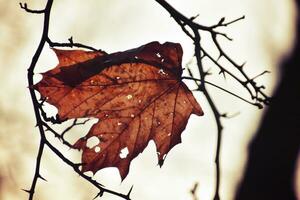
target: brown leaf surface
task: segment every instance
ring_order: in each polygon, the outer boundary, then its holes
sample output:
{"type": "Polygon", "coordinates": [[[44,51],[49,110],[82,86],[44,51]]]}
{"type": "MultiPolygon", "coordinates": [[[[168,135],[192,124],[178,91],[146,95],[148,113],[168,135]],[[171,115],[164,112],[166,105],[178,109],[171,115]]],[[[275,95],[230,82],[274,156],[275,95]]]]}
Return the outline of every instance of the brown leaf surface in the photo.
{"type": "Polygon", "coordinates": [[[181,65],[182,51],[180,44],[170,43],[159,44],[158,42],[153,42],[135,49],[109,54],[102,52],[91,52],[79,50],[54,50],[59,60],[57,67],[43,74],[43,79],[33,87],[41,93],[41,97],[47,97],[47,102],[57,107],[60,119],[65,120],[73,118],[93,117],[100,120],[92,126],[86,136],[80,139],[74,144],[74,148],[83,150],[82,159],[83,165],[82,170],[95,172],[106,167],[117,167],[123,180],[128,175],[130,162],[145,149],[150,140],[155,140],[159,165],[163,164],[165,157],[172,147],[181,142],[181,133],[186,127],[190,114],[203,115],[202,109],[193,96],[191,92],[181,80],[182,69],[181,65]],[[92,147],[88,145],[90,138],[100,142],[92,147]]]}

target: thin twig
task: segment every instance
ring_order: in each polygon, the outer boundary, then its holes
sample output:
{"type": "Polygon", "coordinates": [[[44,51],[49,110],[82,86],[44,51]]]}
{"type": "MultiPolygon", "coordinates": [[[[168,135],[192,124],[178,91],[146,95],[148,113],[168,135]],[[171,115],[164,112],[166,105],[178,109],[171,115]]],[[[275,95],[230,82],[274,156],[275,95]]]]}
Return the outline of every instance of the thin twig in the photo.
{"type": "MultiPolygon", "coordinates": [[[[217,85],[211,82],[205,80],[204,83],[212,86],[221,90],[222,91],[227,93],[245,102],[254,106],[256,106],[260,109],[262,108],[261,104],[254,102],[252,102],[232,92],[223,88],[223,87],[217,85]]],[[[183,76],[182,79],[192,80],[196,81],[200,81],[201,83],[201,79],[199,79],[191,77],[187,77],[183,76]]],[[[200,90],[199,87],[197,90],[200,91],[201,91],[201,87],[202,88],[198,83],[196,83],[198,87],[200,86],[200,90]]]]}
{"type": "Polygon", "coordinates": [[[54,136],[55,137],[59,139],[62,143],[70,148],[72,148],[72,144],[71,144],[62,137],[62,135],[57,132],[46,123],[44,122],[42,122],[44,127],[46,128],[46,131],[50,131],[54,136]]]}
{"type": "Polygon", "coordinates": [[[199,199],[196,193],[198,189],[199,184],[197,183],[195,183],[193,187],[190,191],[190,192],[192,196],[193,200],[199,200],[199,199]]]}
{"type": "Polygon", "coordinates": [[[47,129],[44,131],[49,131],[65,145],[69,147],[69,148],[73,148],[73,145],[68,142],[64,137],[65,134],[69,131],[76,126],[80,125],[84,125],[85,123],[89,121],[89,119],[87,119],[82,122],[78,122],[77,123],[78,119],[74,119],[72,124],[64,130],[63,129],[62,133],[59,133],[56,131],[50,126],[45,122],[42,122],[43,126],[47,129]]]}
{"type": "Polygon", "coordinates": [[[72,124],[72,125],[67,128],[60,134],[54,131],[46,122],[47,121],[54,123],[62,123],[58,118],[51,117],[49,118],[43,110],[42,107],[45,100],[40,103],[38,101],[33,87],[34,83],[33,79],[35,66],[40,56],[44,46],[47,41],[50,46],[60,46],[73,47],[73,46],[86,48],[91,50],[95,50],[94,48],[84,45],[77,43],[73,43],[72,38],[69,39],[70,43],[65,44],[63,43],[59,43],[51,42],[48,36],[49,29],[50,13],[53,2],[53,0],[48,0],[44,10],[33,10],[28,8],[26,2],[24,5],[20,3],[21,8],[30,13],[43,14],[44,16],[44,22],[42,36],[40,42],[29,66],[27,75],[30,93],[33,105],[36,121],[36,126],[38,127],[40,136],[40,143],[39,145],[34,176],[29,190],[23,189],[25,192],[29,193],[29,200],[33,200],[36,186],[38,179],[47,180],[40,175],[40,168],[44,149],[45,145],[49,147],[55,154],[67,164],[73,168],[75,172],[92,184],[100,191],[96,197],[101,196],[106,192],[114,195],[126,200],[130,200],[130,194],[132,190],[131,187],[127,195],[123,194],[105,188],[99,183],[83,173],[80,169],[81,164],[76,164],[68,159],[56,148],[47,140],[45,133],[44,126],[56,136],[63,140],[63,143],[68,146],[71,146],[71,144],[64,140],[64,134],[72,128],[77,125],[86,123],[88,120],[79,123],[75,119],[72,124]]]}
{"type": "Polygon", "coordinates": [[[225,17],[221,18],[217,24],[210,26],[204,26],[194,22],[194,17],[188,18],[174,8],[164,0],[154,0],[158,3],[166,10],[186,34],[194,42],[194,50],[197,61],[198,70],[201,78],[194,78],[190,70],[188,70],[191,76],[183,78],[193,80],[198,87],[198,90],[202,91],[206,98],[213,113],[217,127],[217,143],[215,159],[216,167],[216,182],[214,200],[219,200],[220,198],[219,194],[220,180],[220,155],[223,127],[221,121],[221,117],[227,116],[220,114],[205,85],[208,84],[218,88],[246,102],[261,108],[269,103],[270,98],[263,92],[264,86],[257,86],[257,83],[253,80],[257,77],[250,79],[243,69],[244,64],[239,65],[233,61],[221,47],[217,39],[217,36],[222,36],[229,40],[233,40],[225,34],[215,30],[218,28],[227,26],[246,18],[244,16],[228,22],[225,22],[225,17]],[[247,100],[242,97],[204,80],[209,73],[204,70],[202,60],[204,57],[208,57],[219,69],[221,74],[228,75],[239,83],[243,87],[247,90],[254,103],[247,100]],[[202,47],[200,31],[209,32],[213,41],[219,52],[219,57],[215,59],[202,47]],[[219,59],[223,57],[235,68],[240,72],[239,76],[235,75],[229,70],[224,67],[219,63],[219,59]],[[188,31],[192,29],[192,33],[188,31]]]}
{"type": "Polygon", "coordinates": [[[219,200],[220,198],[219,194],[220,180],[220,153],[222,137],[222,133],[223,127],[221,121],[221,115],[214,102],[206,88],[206,85],[204,81],[205,79],[205,73],[203,69],[202,61],[201,56],[200,39],[200,35],[199,33],[195,31],[195,54],[197,61],[198,69],[200,73],[200,77],[204,77],[203,78],[200,85],[199,86],[202,90],[202,91],[206,98],[213,112],[215,120],[217,127],[217,143],[215,159],[216,167],[216,186],[214,200],[219,200]]]}
{"type": "MultiPolygon", "coordinates": [[[[53,0],[48,0],[44,10],[43,12],[39,12],[44,14],[44,23],[43,28],[42,37],[28,69],[27,77],[29,86],[29,89],[33,105],[36,120],[36,124],[39,130],[40,136],[40,141],[38,150],[38,154],[36,160],[36,164],[35,171],[30,190],[24,190],[29,193],[29,200],[33,200],[35,190],[38,179],[41,178],[40,171],[40,167],[45,143],[45,139],[44,130],[42,124],[42,120],[40,115],[38,106],[39,104],[35,94],[34,89],[30,86],[32,86],[34,82],[33,81],[34,69],[41,53],[45,43],[44,37],[47,36],[49,27],[50,11],[52,6],[53,0]]],[[[27,8],[27,4],[26,3],[24,7],[22,7],[22,4],[20,4],[22,8],[27,12],[33,12],[33,11],[27,8]]]]}
{"type": "Polygon", "coordinates": [[[100,50],[99,50],[93,47],[79,43],[75,43],[74,44],[73,39],[71,36],[68,43],[64,43],[52,42],[49,37],[46,40],[50,47],[68,47],[72,48],[75,47],[88,49],[94,51],[102,51],[100,50]]]}
{"type": "Polygon", "coordinates": [[[20,7],[26,11],[26,12],[31,13],[37,14],[41,14],[46,12],[46,9],[41,10],[37,10],[29,9],[27,5],[27,3],[21,4],[23,3],[19,3],[20,7]]]}
{"type": "Polygon", "coordinates": [[[132,190],[131,188],[128,193],[126,195],[121,193],[116,192],[112,190],[110,190],[106,188],[101,184],[94,180],[90,177],[85,174],[80,170],[80,166],[84,165],[81,163],[78,164],[74,163],[63,155],[60,151],[56,148],[47,140],[45,140],[45,144],[49,147],[49,149],[57,155],[62,161],[68,165],[73,168],[73,169],[78,175],[86,180],[100,190],[99,194],[107,193],[112,194],[126,200],[130,200],[130,194],[132,190]]]}
{"type": "MultiPolygon", "coordinates": [[[[263,86],[257,86],[257,85],[254,79],[264,74],[264,72],[251,79],[247,75],[244,71],[243,66],[235,63],[222,49],[217,40],[217,36],[221,36],[231,40],[226,34],[215,30],[217,27],[227,26],[245,18],[243,17],[227,22],[225,22],[225,18],[222,18],[216,25],[210,26],[204,26],[194,22],[194,20],[197,16],[188,18],[179,12],[164,0],[155,0],[166,9],[178,24],[188,37],[192,39],[195,45],[195,56],[197,60],[197,64],[200,75],[199,79],[193,77],[183,77],[186,79],[194,80],[198,87],[205,95],[214,115],[218,130],[218,136],[215,163],[216,161],[216,190],[214,200],[219,200],[220,168],[220,151],[222,131],[221,117],[226,117],[224,113],[221,115],[206,88],[206,84],[208,84],[218,88],[242,100],[254,105],[268,104],[269,98],[262,92],[263,86]],[[205,80],[205,77],[209,74],[203,69],[202,59],[207,56],[220,69],[220,73],[224,75],[227,74],[238,82],[247,89],[250,94],[252,99],[256,101],[256,103],[251,102],[233,93],[205,80]],[[238,69],[242,76],[243,80],[226,69],[215,59],[205,51],[200,42],[200,31],[205,31],[210,33],[213,41],[219,51],[220,55],[219,57],[223,57],[236,68],[238,69]],[[185,27],[189,26],[189,30],[185,27]]],[[[38,179],[46,180],[40,175],[40,166],[45,145],[49,147],[60,159],[73,168],[75,172],[99,189],[99,192],[95,198],[100,197],[106,192],[115,195],[124,199],[129,200],[132,187],[129,191],[127,195],[116,192],[105,188],[99,183],[83,173],[80,169],[81,164],[76,164],[67,158],[54,146],[46,138],[44,127],[51,132],[62,141],[62,143],[70,147],[72,146],[64,139],[64,135],[75,126],[86,122],[77,123],[76,118],[73,122],[72,125],[68,127],[60,134],[55,131],[45,122],[59,123],[63,122],[57,117],[47,117],[46,113],[42,108],[44,100],[40,103],[38,101],[33,88],[34,83],[33,81],[34,69],[45,44],[48,43],[50,47],[75,47],[88,49],[94,51],[102,51],[80,43],[74,43],[72,36],[67,43],[54,42],[48,37],[49,27],[50,13],[53,0],[48,0],[44,10],[37,10],[29,9],[26,3],[24,4],[20,3],[20,7],[29,13],[42,14],[44,15],[44,21],[42,37],[28,69],[28,75],[27,73],[30,94],[32,99],[36,120],[37,127],[39,128],[40,137],[40,141],[36,164],[35,173],[30,190],[23,190],[29,193],[29,200],[32,200],[38,179]]]]}
{"type": "Polygon", "coordinates": [[[241,20],[245,19],[245,16],[243,16],[241,17],[236,19],[228,22],[224,23],[225,21],[225,17],[224,17],[219,20],[218,24],[216,24],[212,26],[209,27],[212,29],[214,29],[222,26],[226,26],[225,27],[241,20]]]}

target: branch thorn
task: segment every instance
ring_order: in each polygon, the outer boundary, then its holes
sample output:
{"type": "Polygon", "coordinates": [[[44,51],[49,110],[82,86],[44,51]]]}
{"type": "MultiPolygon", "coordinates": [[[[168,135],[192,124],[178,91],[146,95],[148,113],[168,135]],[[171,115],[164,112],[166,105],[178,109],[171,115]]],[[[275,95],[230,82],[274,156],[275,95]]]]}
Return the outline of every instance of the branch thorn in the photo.
{"type": "Polygon", "coordinates": [[[92,199],[94,200],[99,197],[102,197],[104,193],[104,190],[100,190],[100,192],[92,199]]]}
{"type": "Polygon", "coordinates": [[[132,191],[133,187],[133,184],[127,194],[128,199],[130,199],[130,195],[132,191]]]}
{"type": "Polygon", "coordinates": [[[39,174],[38,177],[39,178],[43,180],[44,181],[48,182],[46,179],[39,174]]]}
{"type": "Polygon", "coordinates": [[[21,190],[29,194],[33,193],[32,192],[31,190],[23,189],[21,190]]]}

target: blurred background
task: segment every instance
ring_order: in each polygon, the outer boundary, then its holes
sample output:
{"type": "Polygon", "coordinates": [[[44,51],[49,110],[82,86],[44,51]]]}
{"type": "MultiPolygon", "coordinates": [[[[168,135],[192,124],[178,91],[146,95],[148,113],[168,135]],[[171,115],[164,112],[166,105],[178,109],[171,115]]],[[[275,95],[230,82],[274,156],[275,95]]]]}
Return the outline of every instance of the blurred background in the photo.
{"type": "MultiPolygon", "coordinates": [[[[41,37],[43,16],[26,13],[20,9],[18,1],[10,1],[0,0],[0,133],[0,200],[27,199],[27,194],[21,190],[30,188],[35,166],[35,161],[39,140],[31,101],[27,87],[27,69],[41,37]]],[[[193,44],[164,9],[153,0],[91,0],[87,1],[73,0],[54,1],[51,16],[49,35],[52,41],[65,42],[72,36],[74,41],[102,49],[108,52],[123,51],[153,41],[163,42],[168,41],[181,43],[184,51],[183,66],[195,67],[193,56],[193,44]]],[[[293,0],[246,0],[242,1],[236,0],[184,0],[173,0],[169,3],[188,16],[200,15],[196,21],[204,25],[216,24],[223,16],[229,21],[244,15],[246,19],[223,29],[234,41],[221,40],[221,43],[231,57],[241,64],[246,61],[246,70],[252,78],[266,69],[272,72],[256,80],[266,86],[266,93],[271,95],[280,77],[278,65],[282,58],[286,57],[293,46],[296,14],[293,0]]],[[[122,183],[116,169],[104,169],[96,174],[95,178],[107,187],[125,193],[134,185],[132,198],[145,200],[156,199],[192,199],[189,191],[195,183],[199,183],[197,194],[200,200],[209,200],[213,198],[215,182],[215,171],[214,162],[216,143],[216,127],[212,113],[202,93],[194,93],[206,114],[202,117],[192,116],[186,130],[182,133],[183,142],[172,149],[161,170],[157,164],[154,142],[150,142],[146,150],[132,162],[129,175],[122,183]]],[[[221,167],[222,172],[221,193],[222,200],[233,200],[236,188],[243,174],[244,166],[247,159],[247,147],[257,128],[264,112],[216,89],[209,88],[220,111],[230,114],[240,113],[235,117],[223,120],[224,130],[221,154],[221,167]]],[[[49,182],[39,182],[36,191],[36,199],[76,200],[91,199],[97,194],[97,190],[83,180],[69,167],[46,148],[42,162],[41,173],[49,182]]],[[[47,71],[58,63],[52,50],[46,45],[35,69],[36,73],[47,71]]],[[[247,93],[232,80],[224,80],[221,76],[213,75],[209,80],[246,97],[247,93]]],[[[72,142],[87,132],[93,121],[85,126],[77,128],[68,134],[68,139],[72,142]]],[[[80,153],[64,148],[49,134],[50,139],[70,158],[76,161],[80,161],[80,153]]],[[[27,0],[28,8],[39,9],[44,8],[45,0],[27,0]]],[[[204,45],[217,59],[216,51],[206,35],[203,35],[204,45]]],[[[216,74],[218,70],[208,61],[205,67],[216,74]]],[[[106,194],[103,199],[111,200],[119,198],[106,194]]],[[[55,114],[55,109],[48,105],[49,113],[55,114]]],[[[192,83],[186,82],[191,89],[195,87],[192,83]]],[[[37,73],[35,81],[42,77],[37,73]]],[[[58,131],[64,127],[55,127],[58,131]]]]}

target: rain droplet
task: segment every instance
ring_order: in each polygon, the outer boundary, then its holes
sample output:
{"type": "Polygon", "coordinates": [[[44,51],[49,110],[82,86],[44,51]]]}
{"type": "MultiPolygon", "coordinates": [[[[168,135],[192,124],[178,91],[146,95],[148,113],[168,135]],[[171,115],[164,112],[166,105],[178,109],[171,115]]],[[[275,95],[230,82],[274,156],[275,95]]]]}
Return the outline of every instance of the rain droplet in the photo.
{"type": "Polygon", "coordinates": [[[161,62],[164,62],[165,59],[163,58],[162,57],[161,62]]]}
{"type": "Polygon", "coordinates": [[[128,95],[127,96],[128,101],[129,100],[133,98],[134,97],[130,94],[128,95]]]}
{"type": "Polygon", "coordinates": [[[92,85],[96,82],[94,80],[90,80],[90,84],[92,85]]]}
{"type": "Polygon", "coordinates": [[[115,78],[118,80],[121,78],[118,76],[115,78]]]}
{"type": "Polygon", "coordinates": [[[159,121],[157,121],[157,126],[160,126],[161,122],[159,121]]]}
{"type": "Polygon", "coordinates": [[[156,56],[160,58],[161,57],[160,53],[156,53],[156,56]]]}
{"type": "Polygon", "coordinates": [[[129,115],[133,118],[136,116],[133,114],[129,115]]]}
{"type": "Polygon", "coordinates": [[[187,103],[184,99],[183,103],[186,104],[187,103]]]}
{"type": "Polygon", "coordinates": [[[142,101],[143,100],[138,100],[138,103],[141,103],[142,101]]]}
{"type": "Polygon", "coordinates": [[[168,133],[167,136],[171,136],[171,133],[168,133]]]}
{"type": "Polygon", "coordinates": [[[97,153],[99,153],[101,149],[98,145],[97,147],[95,147],[94,151],[97,153]]]}
{"type": "Polygon", "coordinates": [[[117,125],[120,126],[123,124],[120,122],[118,122],[117,125]]]}
{"type": "Polygon", "coordinates": [[[105,117],[108,117],[110,115],[106,114],[105,113],[105,117]]]}
{"type": "Polygon", "coordinates": [[[135,59],[138,59],[138,56],[134,56],[135,59]]]}

